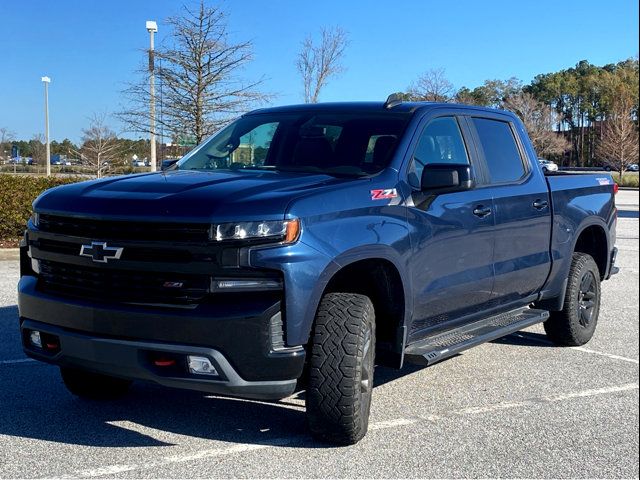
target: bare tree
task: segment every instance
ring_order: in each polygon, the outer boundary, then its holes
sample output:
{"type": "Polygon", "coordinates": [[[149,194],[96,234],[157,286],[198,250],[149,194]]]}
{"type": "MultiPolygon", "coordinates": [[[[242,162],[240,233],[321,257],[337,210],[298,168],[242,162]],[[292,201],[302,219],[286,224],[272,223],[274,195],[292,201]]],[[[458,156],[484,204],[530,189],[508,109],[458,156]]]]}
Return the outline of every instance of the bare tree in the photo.
{"type": "MultiPolygon", "coordinates": [[[[165,127],[171,137],[192,137],[197,144],[236,117],[271,96],[257,91],[263,80],[245,82],[237,77],[238,72],[252,60],[252,43],[248,41],[237,43],[230,42],[225,13],[218,8],[208,6],[201,0],[197,9],[193,10],[185,6],[181,15],[168,18],[165,22],[171,33],[165,45],[155,51],[155,72],[160,91],[156,96],[158,106],[157,111],[161,113],[157,119],[157,127],[165,127]]],[[[132,131],[150,133],[148,114],[149,98],[147,72],[140,82],[129,85],[123,93],[128,105],[118,116],[132,131]]]]}
{"type": "Polygon", "coordinates": [[[422,74],[408,89],[409,96],[411,100],[420,101],[445,102],[451,101],[455,93],[453,84],[447,79],[443,67],[436,69],[431,69],[422,74]]]}
{"type": "Polygon", "coordinates": [[[9,130],[8,128],[4,127],[0,127],[0,145],[4,144],[5,143],[13,141],[15,138],[15,133],[9,130]]]}
{"type": "Polygon", "coordinates": [[[317,103],[321,92],[331,78],[345,71],[341,62],[349,42],[347,32],[340,27],[322,28],[320,44],[315,44],[310,35],[302,43],[302,47],[297,59],[296,66],[302,78],[305,103],[317,103]]]}
{"type": "Polygon", "coordinates": [[[34,164],[37,165],[38,172],[40,171],[40,167],[44,167],[46,162],[46,155],[45,138],[42,133],[37,133],[39,134],[35,134],[29,142],[31,152],[31,156],[34,164]]]}
{"type": "Polygon", "coordinates": [[[11,154],[10,150],[11,148],[10,144],[15,138],[15,133],[11,131],[5,127],[0,127],[0,151],[6,158],[6,160],[9,160],[11,154]]]}
{"type": "Polygon", "coordinates": [[[82,143],[79,153],[82,164],[88,167],[99,178],[118,167],[121,167],[124,162],[122,155],[119,155],[119,147],[120,147],[116,133],[105,123],[106,118],[106,114],[94,114],[89,120],[89,126],[83,130],[82,143]]]}
{"type": "Polygon", "coordinates": [[[632,117],[632,112],[634,106],[630,98],[626,96],[620,96],[613,104],[611,112],[604,125],[602,136],[597,148],[597,152],[600,157],[616,167],[620,175],[620,181],[622,181],[623,174],[631,164],[638,162],[639,152],[639,140],[638,129],[632,117]]]}
{"type": "Polygon", "coordinates": [[[505,99],[503,104],[504,108],[512,111],[518,115],[523,122],[536,151],[540,156],[557,155],[561,155],[571,147],[570,143],[560,134],[554,131],[554,125],[558,123],[557,115],[552,107],[536,100],[531,94],[520,92],[505,99]]]}

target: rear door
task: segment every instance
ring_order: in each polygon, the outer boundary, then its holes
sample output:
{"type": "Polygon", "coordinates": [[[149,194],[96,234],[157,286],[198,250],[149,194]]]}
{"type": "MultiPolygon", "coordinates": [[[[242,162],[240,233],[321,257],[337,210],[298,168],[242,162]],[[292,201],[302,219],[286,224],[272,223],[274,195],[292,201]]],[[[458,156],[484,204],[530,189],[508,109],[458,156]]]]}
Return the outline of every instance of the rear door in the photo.
{"type": "Polygon", "coordinates": [[[479,154],[483,160],[488,178],[487,188],[491,190],[494,206],[495,228],[494,268],[495,278],[492,301],[502,305],[512,301],[517,302],[537,292],[545,282],[550,268],[550,254],[551,220],[549,190],[545,179],[540,170],[532,168],[534,159],[529,158],[528,150],[518,135],[518,125],[507,115],[484,113],[480,116],[470,116],[469,123],[476,138],[479,154]]]}
{"type": "Polygon", "coordinates": [[[420,191],[420,179],[424,165],[431,163],[474,163],[476,158],[469,140],[469,131],[464,121],[454,114],[441,113],[436,117],[426,117],[419,129],[419,134],[413,145],[407,173],[407,182],[413,187],[408,204],[408,220],[412,245],[411,270],[414,299],[413,321],[410,336],[414,338],[420,338],[426,330],[460,318],[468,314],[484,309],[491,296],[493,284],[494,220],[493,207],[490,189],[478,189],[434,195],[420,191]]]}

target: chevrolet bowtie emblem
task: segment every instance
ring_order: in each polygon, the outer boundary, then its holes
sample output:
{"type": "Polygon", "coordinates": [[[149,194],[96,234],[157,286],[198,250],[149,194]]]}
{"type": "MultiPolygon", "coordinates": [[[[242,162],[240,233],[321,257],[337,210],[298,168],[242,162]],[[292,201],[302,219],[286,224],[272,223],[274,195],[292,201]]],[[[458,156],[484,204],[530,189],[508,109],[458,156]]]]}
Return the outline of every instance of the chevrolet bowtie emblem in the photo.
{"type": "Polygon", "coordinates": [[[83,256],[90,257],[93,262],[106,263],[110,260],[116,260],[120,258],[123,251],[122,247],[109,247],[106,242],[93,242],[89,245],[82,245],[79,256],[83,256]]]}

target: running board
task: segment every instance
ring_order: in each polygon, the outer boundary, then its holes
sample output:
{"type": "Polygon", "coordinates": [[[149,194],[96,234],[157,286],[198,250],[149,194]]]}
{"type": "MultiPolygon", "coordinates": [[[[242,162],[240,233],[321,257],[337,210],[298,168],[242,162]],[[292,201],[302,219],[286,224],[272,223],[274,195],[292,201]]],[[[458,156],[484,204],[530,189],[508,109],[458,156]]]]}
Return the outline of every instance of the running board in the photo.
{"type": "Polygon", "coordinates": [[[549,317],[549,311],[527,308],[522,308],[494,316],[444,332],[408,345],[405,350],[404,359],[408,362],[425,366],[431,365],[475,346],[500,338],[538,323],[546,321],[549,317]]]}

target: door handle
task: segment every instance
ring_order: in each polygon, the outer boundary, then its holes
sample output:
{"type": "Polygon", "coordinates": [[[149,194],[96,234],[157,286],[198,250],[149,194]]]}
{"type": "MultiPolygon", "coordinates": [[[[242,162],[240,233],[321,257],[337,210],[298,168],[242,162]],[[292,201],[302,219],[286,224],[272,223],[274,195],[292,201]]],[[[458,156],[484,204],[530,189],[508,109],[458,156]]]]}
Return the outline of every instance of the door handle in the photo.
{"type": "Polygon", "coordinates": [[[542,210],[548,207],[549,204],[548,201],[539,199],[533,202],[533,207],[538,210],[542,210]]]}
{"type": "Polygon", "coordinates": [[[473,211],[473,214],[477,216],[478,217],[483,218],[491,214],[492,212],[491,208],[480,205],[481,206],[477,206],[473,211]]]}

